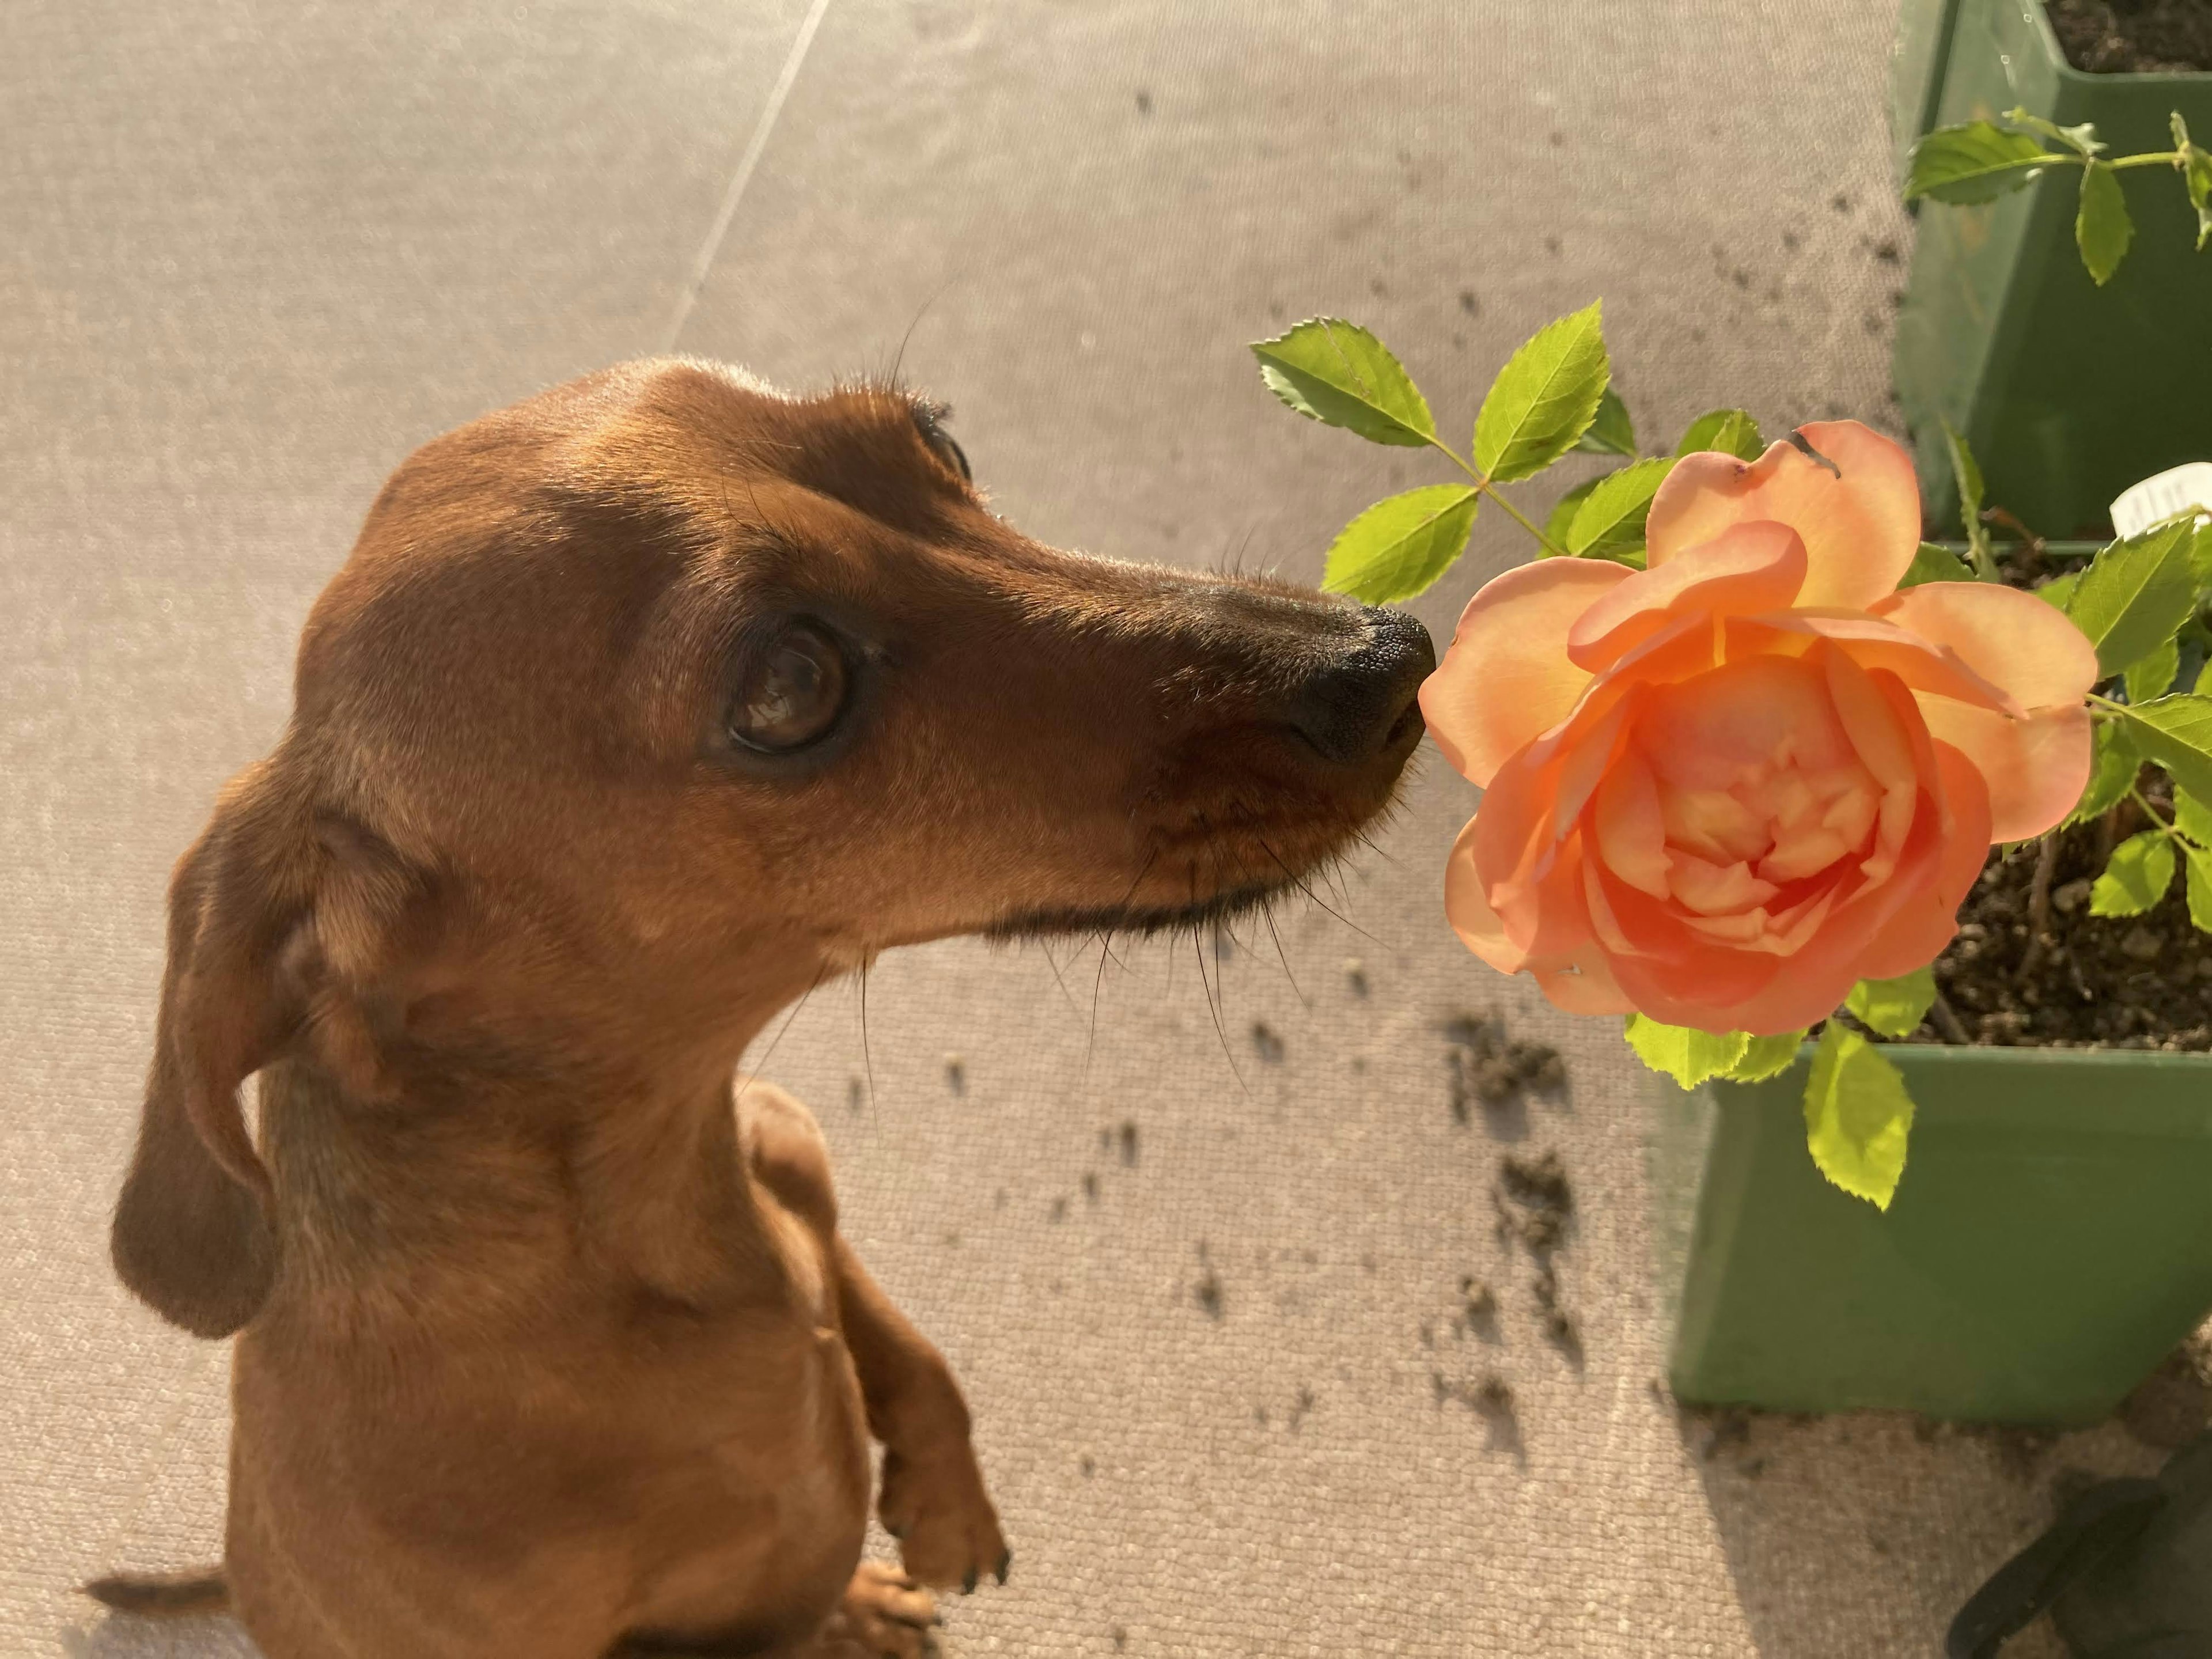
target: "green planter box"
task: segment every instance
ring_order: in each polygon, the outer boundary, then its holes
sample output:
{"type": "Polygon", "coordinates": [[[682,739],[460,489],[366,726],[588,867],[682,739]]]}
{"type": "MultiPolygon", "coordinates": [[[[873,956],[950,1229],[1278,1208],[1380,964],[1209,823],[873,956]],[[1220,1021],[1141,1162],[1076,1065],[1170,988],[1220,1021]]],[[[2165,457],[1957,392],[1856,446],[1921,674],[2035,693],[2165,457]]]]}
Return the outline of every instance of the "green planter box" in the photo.
{"type": "MultiPolygon", "coordinates": [[[[2176,174],[2144,167],[2121,175],[2137,234],[2119,272],[2100,290],[2083,270],[2072,240],[2078,174],[2064,168],[2024,191],[1979,207],[1929,206],[1918,216],[1918,240],[1897,332],[1893,372],[1931,514],[1942,521],[1955,517],[1955,501],[1939,422],[1946,417],[1971,441],[1986,475],[1989,497],[2046,535],[2102,534],[2111,501],[2129,485],[2166,467],[2212,456],[2212,422],[2204,387],[2212,369],[2212,256],[2194,253],[2195,219],[2176,174]]],[[[1941,84],[1922,100],[1924,125],[1996,117],[2015,105],[2066,125],[2091,121],[2115,155],[2171,149],[2169,112],[2180,110],[2194,131],[2212,132],[2212,75],[2082,75],[2067,64],[2038,0],[1908,0],[1892,98],[1894,121],[1919,73],[1941,84]],[[1948,33],[1940,14],[1955,9],[1948,33]]]]}
{"type": "Polygon", "coordinates": [[[1827,1185],[1809,1161],[1801,1103],[1810,1049],[1788,1073],[1759,1085],[1714,1084],[1687,1096],[1656,1077],[1655,1188],[1660,1194],[1659,1237],[1678,1297],[1669,1382],[1685,1402],[1811,1412],[1897,1407],[1953,1419],[2051,1425],[2087,1424],[2103,1419],[2212,1309],[2212,1055],[1891,1045],[1885,1051],[1902,1069],[1917,1104],[1906,1174],[1887,1214],[1827,1185]]]}
{"type": "Polygon", "coordinates": [[[1892,53],[1889,90],[1889,126],[1896,176],[1901,190],[1908,175],[1910,152],[1920,137],[1936,125],[1960,0],[1904,0],[1892,53]]]}

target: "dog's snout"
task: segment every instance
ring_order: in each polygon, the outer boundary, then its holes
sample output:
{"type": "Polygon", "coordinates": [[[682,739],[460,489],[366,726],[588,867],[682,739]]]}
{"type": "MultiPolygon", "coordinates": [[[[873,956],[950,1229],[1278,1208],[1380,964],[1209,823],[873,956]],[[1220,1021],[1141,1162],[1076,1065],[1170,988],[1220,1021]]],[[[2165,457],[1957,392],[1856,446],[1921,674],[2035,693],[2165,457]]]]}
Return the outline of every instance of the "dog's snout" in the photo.
{"type": "Polygon", "coordinates": [[[1365,761],[1404,743],[1421,728],[1415,700],[1419,686],[1436,666],[1432,643],[1425,627],[1406,612],[1367,606],[1364,611],[1364,637],[1310,678],[1298,692],[1290,722],[1326,760],[1347,763],[1365,761]]]}

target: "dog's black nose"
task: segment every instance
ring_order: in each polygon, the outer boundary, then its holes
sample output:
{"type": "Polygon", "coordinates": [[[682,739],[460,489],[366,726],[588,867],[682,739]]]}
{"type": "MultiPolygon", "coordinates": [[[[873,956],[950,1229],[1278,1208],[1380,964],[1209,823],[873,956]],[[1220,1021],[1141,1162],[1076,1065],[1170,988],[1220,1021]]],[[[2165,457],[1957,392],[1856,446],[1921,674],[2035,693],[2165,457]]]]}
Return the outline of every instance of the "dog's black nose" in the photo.
{"type": "Polygon", "coordinates": [[[1406,741],[1422,728],[1415,699],[1419,685],[1436,666],[1433,646],[1425,627],[1405,612],[1368,606],[1364,609],[1365,639],[1311,678],[1297,694],[1290,722],[1324,758],[1339,763],[1361,763],[1406,741]]]}

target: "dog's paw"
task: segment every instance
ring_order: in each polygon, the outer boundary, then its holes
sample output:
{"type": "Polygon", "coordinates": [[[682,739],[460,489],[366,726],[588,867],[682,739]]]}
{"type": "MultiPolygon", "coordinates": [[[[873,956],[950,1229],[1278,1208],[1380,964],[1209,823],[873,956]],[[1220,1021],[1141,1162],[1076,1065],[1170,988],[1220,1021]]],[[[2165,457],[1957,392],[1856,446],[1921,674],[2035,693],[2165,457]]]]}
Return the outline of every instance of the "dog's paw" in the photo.
{"type": "Polygon", "coordinates": [[[917,1458],[887,1449],[884,1460],[879,1513],[886,1530],[900,1542],[902,1563],[914,1578],[927,1585],[972,1592],[987,1574],[1005,1583],[1012,1557],[970,1448],[964,1439],[941,1455],[917,1458]]]}
{"type": "Polygon", "coordinates": [[[805,1653],[805,1659],[927,1659],[939,1652],[933,1633],[939,1621],[933,1596],[909,1577],[884,1563],[864,1560],[856,1571],[840,1603],[805,1653]]]}

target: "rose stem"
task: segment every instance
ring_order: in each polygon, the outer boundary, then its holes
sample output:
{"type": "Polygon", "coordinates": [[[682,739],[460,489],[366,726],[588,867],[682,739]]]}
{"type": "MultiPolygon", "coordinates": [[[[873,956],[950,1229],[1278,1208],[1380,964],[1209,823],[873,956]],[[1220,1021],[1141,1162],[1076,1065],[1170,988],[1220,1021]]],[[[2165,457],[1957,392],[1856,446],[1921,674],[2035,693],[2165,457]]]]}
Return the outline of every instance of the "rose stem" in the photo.
{"type": "Polygon", "coordinates": [[[2045,933],[2050,920],[2051,884],[2057,865],[2059,837],[2055,830],[2042,838],[2031,888],[2029,911],[2029,941],[2015,976],[2024,981],[2040,966],[2045,947],[2045,933]]]}
{"type": "Polygon", "coordinates": [[[1948,1042],[1960,1046],[1972,1046],[1972,1040],[1954,1011],[1939,989],[1935,994],[1931,1006],[1936,1023],[1948,1042]]]}

